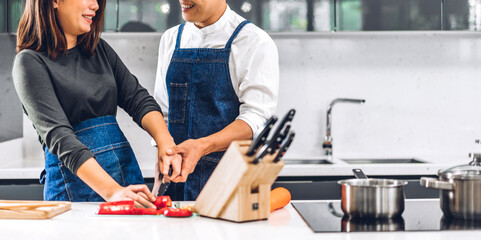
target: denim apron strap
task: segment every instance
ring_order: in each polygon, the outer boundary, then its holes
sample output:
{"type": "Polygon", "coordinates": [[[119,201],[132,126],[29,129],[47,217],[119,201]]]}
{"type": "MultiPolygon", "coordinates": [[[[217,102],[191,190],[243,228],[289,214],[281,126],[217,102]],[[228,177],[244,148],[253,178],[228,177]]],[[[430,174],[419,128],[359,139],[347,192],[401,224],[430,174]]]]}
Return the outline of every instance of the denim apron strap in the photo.
{"type": "Polygon", "coordinates": [[[177,36],[175,48],[176,50],[180,48],[181,37],[183,30],[185,24],[181,24],[178,29],[178,34],[177,36]]]}
{"type": "MultiPolygon", "coordinates": [[[[139,166],[129,143],[120,129],[114,116],[105,116],[84,121],[74,126],[74,132],[80,141],[95,155],[95,159],[104,170],[118,183],[122,186],[126,186],[134,184],[143,184],[144,182],[139,166]]],[[[75,202],[98,201],[104,201],[101,197],[79,178],[66,168],[63,162],[59,160],[57,156],[51,153],[45,147],[45,174],[42,174],[41,180],[45,182],[44,193],[44,200],[51,201],[71,201],[75,202]]]]}
{"type": "Polygon", "coordinates": [[[245,21],[241,22],[235,30],[234,32],[228,41],[225,47],[226,49],[230,49],[232,44],[232,43],[237,36],[238,34],[246,24],[250,23],[251,22],[247,20],[243,20],[245,21]]]}

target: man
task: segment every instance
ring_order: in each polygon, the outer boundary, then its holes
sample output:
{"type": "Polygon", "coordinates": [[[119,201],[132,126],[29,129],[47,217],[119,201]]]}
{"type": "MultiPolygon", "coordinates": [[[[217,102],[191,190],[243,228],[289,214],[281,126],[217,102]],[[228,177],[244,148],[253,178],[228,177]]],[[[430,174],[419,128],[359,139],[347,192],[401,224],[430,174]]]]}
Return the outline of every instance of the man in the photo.
{"type": "MultiPolygon", "coordinates": [[[[169,130],[177,146],[171,149],[170,155],[178,154],[182,156],[181,168],[172,163],[173,168],[172,181],[186,183],[170,184],[167,194],[176,200],[195,200],[220,160],[224,152],[233,140],[252,139],[254,132],[260,128],[270,116],[274,114],[277,103],[279,73],[277,48],[269,35],[231,10],[225,0],[180,0],[182,16],[186,23],[167,30],[162,36],[160,43],[157,76],[154,96],[159,103],[168,122],[169,130]]],[[[168,158],[159,163],[163,175],[167,174],[170,163],[168,158]]]]}

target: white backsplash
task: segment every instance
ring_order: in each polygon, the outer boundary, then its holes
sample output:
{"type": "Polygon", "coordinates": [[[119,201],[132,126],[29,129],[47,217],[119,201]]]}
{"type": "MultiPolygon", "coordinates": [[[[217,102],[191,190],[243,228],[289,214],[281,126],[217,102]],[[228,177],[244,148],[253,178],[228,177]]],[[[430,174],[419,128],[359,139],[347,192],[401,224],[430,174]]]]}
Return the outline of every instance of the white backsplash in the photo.
{"type": "Polygon", "coordinates": [[[287,156],[320,155],[323,138],[325,133],[326,113],[330,101],[336,98],[361,98],[367,101],[362,105],[341,103],[332,109],[332,131],[334,156],[406,157],[448,155],[459,156],[462,161],[468,152],[477,150],[481,152],[481,145],[475,146],[474,139],[481,138],[481,111],[478,111],[481,100],[481,34],[461,32],[364,32],[362,33],[336,33],[307,35],[301,39],[276,36],[275,40],[280,52],[281,88],[278,112],[283,114],[289,107],[295,107],[298,111],[293,127],[298,134],[287,156]]]}
{"type": "MultiPolygon", "coordinates": [[[[332,124],[333,150],[335,156],[367,157],[406,157],[451,155],[465,160],[468,152],[477,150],[481,152],[481,146],[474,145],[474,139],[481,138],[481,90],[481,33],[469,32],[361,32],[353,33],[271,34],[279,49],[281,78],[278,111],[279,117],[293,107],[298,111],[292,125],[297,135],[286,157],[320,156],[326,121],[326,113],[329,103],[336,98],[361,98],[367,100],[363,105],[342,103],[335,106],[332,112],[332,124]]],[[[160,33],[141,34],[135,33],[106,33],[102,36],[113,46],[125,63],[149,91],[153,90],[157,60],[157,50],[160,33]]],[[[150,146],[150,137],[131,121],[126,113],[119,112],[119,121],[132,145],[142,167],[151,167],[155,158],[155,149],[150,146]]],[[[34,130],[27,124],[24,128],[27,150],[29,145],[38,144],[34,130]]],[[[43,159],[40,150],[27,155],[27,159],[43,159]]]]}

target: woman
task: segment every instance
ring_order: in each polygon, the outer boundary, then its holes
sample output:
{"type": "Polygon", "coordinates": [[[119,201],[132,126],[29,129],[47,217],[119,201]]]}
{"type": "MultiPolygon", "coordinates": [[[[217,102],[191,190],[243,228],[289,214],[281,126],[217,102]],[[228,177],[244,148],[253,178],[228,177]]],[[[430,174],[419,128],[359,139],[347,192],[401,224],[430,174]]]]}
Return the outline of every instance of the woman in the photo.
{"type": "Polygon", "coordinates": [[[103,22],[105,0],[28,0],[17,31],[17,53],[13,69],[13,76],[16,89],[22,103],[24,111],[33,123],[45,151],[45,168],[40,181],[45,183],[44,200],[93,201],[103,201],[134,200],[137,206],[154,207],[152,203],[155,198],[144,183],[139,166],[128,142],[119,128],[115,118],[118,105],[132,116],[134,121],[151,135],[158,145],[158,160],[168,165],[171,161],[174,169],[173,178],[179,173],[181,161],[180,155],[166,157],[166,151],[175,145],[164,122],[160,107],[129,71],[112,48],[100,38],[103,22]]]}

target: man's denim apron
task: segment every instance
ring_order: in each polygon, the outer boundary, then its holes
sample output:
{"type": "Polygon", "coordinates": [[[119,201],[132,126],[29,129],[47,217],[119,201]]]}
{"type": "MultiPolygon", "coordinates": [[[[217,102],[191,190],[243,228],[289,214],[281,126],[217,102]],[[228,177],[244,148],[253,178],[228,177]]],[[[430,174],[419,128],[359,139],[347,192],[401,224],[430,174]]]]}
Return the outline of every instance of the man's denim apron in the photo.
{"type": "MultiPolygon", "coordinates": [[[[233,88],[229,70],[229,59],[232,43],[240,31],[249,21],[245,20],[237,27],[223,49],[197,48],[180,49],[181,36],[184,24],[179,27],[175,48],[166,77],[166,81],[169,99],[168,128],[177,145],[188,139],[196,139],[210,135],[221,130],[234,121],[239,114],[240,102],[233,88]]],[[[173,199],[191,201],[195,200],[225,152],[214,152],[201,158],[197,164],[193,173],[189,175],[186,183],[170,184],[167,194],[173,199]]]]}
{"type": "MultiPolygon", "coordinates": [[[[75,133],[78,138],[95,156],[96,160],[103,169],[118,183],[122,186],[126,186],[134,184],[144,184],[144,182],[139,166],[129,143],[120,129],[114,116],[104,116],[83,121],[73,127],[75,133]]],[[[42,173],[40,181],[45,184],[44,191],[44,200],[53,201],[72,201],[76,202],[93,201],[104,201],[104,199],[94,191],[78,177],[71,173],[57,157],[51,153],[45,147],[45,154],[46,160],[45,169],[42,173]]]]}

